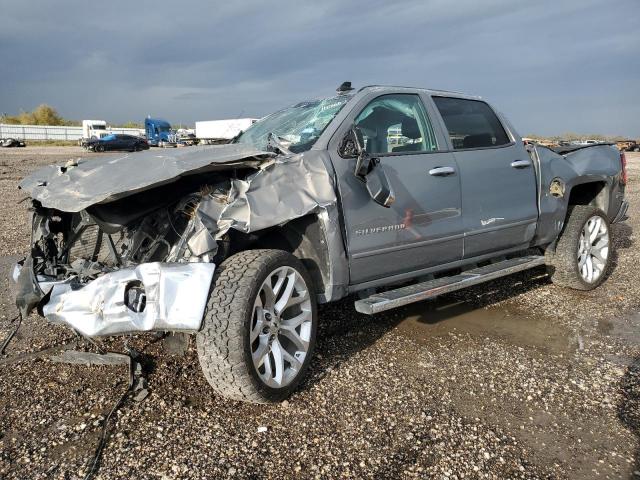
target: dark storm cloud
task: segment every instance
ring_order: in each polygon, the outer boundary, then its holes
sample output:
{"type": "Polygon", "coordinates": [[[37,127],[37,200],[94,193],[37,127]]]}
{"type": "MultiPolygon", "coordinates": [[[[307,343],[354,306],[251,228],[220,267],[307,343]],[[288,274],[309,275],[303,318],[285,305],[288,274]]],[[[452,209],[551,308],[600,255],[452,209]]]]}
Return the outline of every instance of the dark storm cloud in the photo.
{"type": "Polygon", "coordinates": [[[638,0],[525,2],[509,0],[407,1],[379,1],[353,2],[335,0],[318,2],[114,2],[96,5],[85,2],[4,2],[0,19],[0,57],[4,65],[0,77],[0,112],[14,113],[46,101],[69,118],[105,118],[111,121],[141,120],[146,114],[161,115],[176,123],[239,116],[259,116],[303,98],[330,94],[342,80],[352,80],[356,86],[373,83],[413,85],[458,90],[481,95],[495,103],[523,132],[554,133],[569,131],[640,135],[640,105],[636,93],[640,80],[640,30],[637,26],[640,10],[638,0]]]}

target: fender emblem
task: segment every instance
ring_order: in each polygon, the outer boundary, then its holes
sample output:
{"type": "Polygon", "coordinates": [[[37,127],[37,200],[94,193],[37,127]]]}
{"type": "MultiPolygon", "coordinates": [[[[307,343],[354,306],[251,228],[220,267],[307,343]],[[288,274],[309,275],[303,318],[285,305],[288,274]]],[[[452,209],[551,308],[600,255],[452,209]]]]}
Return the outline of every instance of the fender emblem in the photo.
{"type": "Polygon", "coordinates": [[[375,227],[359,229],[355,230],[354,232],[356,236],[368,235],[377,233],[381,233],[401,230],[406,228],[404,223],[400,224],[375,227]]]}

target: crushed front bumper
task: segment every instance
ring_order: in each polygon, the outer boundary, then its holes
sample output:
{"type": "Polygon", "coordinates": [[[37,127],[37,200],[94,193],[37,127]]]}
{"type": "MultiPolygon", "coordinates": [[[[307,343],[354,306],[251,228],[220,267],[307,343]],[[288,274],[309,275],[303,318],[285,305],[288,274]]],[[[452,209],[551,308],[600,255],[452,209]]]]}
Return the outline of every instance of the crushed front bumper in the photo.
{"type": "MultiPolygon", "coordinates": [[[[127,268],[106,274],[84,285],[80,285],[75,278],[62,282],[44,282],[34,278],[32,272],[25,271],[31,266],[28,258],[23,267],[17,265],[13,275],[19,286],[26,283],[27,278],[42,292],[41,299],[47,302],[40,305],[44,316],[53,323],[66,324],[85,336],[90,337],[156,331],[196,331],[200,328],[215,268],[212,263],[162,263],[158,262],[141,264],[133,268],[127,268]],[[134,287],[137,292],[136,301],[132,302],[129,292],[134,287]]],[[[30,289],[19,288],[17,303],[20,307],[20,292],[30,289]]]]}

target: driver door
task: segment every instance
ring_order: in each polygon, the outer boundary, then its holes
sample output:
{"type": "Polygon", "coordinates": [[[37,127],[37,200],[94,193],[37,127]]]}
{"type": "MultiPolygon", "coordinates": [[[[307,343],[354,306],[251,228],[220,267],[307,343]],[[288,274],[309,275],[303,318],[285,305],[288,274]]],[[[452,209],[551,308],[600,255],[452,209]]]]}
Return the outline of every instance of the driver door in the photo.
{"type": "Polygon", "coordinates": [[[463,252],[463,227],[461,213],[461,190],[457,164],[453,154],[447,152],[442,134],[435,131],[424,102],[418,94],[397,93],[364,99],[345,122],[349,125],[355,123],[363,133],[366,151],[381,162],[376,168],[384,167],[395,195],[395,202],[387,209],[371,199],[364,182],[354,174],[356,159],[342,159],[335,148],[331,148],[331,156],[336,170],[344,215],[351,284],[361,284],[388,277],[404,275],[461,259],[463,252]]]}

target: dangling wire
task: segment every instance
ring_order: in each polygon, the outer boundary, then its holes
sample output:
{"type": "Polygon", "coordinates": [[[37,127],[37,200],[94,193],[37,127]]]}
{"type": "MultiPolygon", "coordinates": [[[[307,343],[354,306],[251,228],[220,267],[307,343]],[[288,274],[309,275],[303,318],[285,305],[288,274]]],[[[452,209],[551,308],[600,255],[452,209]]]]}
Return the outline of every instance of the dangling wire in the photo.
{"type": "Polygon", "coordinates": [[[3,355],[6,348],[15,335],[19,329],[21,325],[22,321],[22,315],[19,311],[18,315],[11,320],[11,324],[17,320],[16,326],[14,328],[9,334],[0,347],[0,355],[3,355]]]}
{"type": "Polygon", "coordinates": [[[103,421],[100,440],[90,464],[89,470],[84,477],[84,480],[90,480],[94,476],[98,469],[103,449],[106,445],[107,441],[110,419],[114,414],[124,403],[132,391],[134,386],[135,372],[135,367],[133,358],[129,355],[125,355],[128,357],[128,373],[129,375],[128,386],[125,392],[119,398],[103,421]]]}

